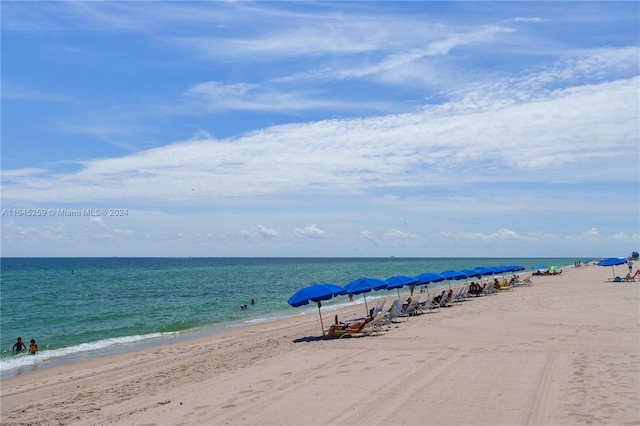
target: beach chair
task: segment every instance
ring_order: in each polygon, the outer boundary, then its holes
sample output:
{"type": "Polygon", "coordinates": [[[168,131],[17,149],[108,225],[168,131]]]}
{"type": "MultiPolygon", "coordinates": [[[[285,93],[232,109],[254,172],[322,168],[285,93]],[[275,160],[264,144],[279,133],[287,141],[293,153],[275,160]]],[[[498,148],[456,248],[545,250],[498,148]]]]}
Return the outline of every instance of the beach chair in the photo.
{"type": "Polygon", "coordinates": [[[395,299],[389,311],[384,314],[385,318],[387,319],[389,323],[394,323],[401,322],[397,319],[404,317],[407,317],[403,310],[401,301],[399,299],[395,299]]]}
{"type": "Polygon", "coordinates": [[[493,281],[491,281],[486,284],[485,293],[488,295],[493,295],[498,293],[500,292],[496,289],[493,281]]]}
{"type": "Polygon", "coordinates": [[[508,291],[512,290],[513,287],[507,283],[506,279],[502,281],[504,282],[498,284],[495,288],[500,291],[508,291]]]}
{"type": "Polygon", "coordinates": [[[339,338],[346,334],[353,333],[357,333],[362,332],[366,324],[364,319],[350,323],[342,324],[333,324],[325,334],[324,339],[339,338]]]}
{"type": "Polygon", "coordinates": [[[454,302],[459,303],[460,303],[466,300],[467,296],[466,291],[467,285],[460,285],[454,293],[454,302]]]}
{"type": "MultiPolygon", "coordinates": [[[[439,307],[451,307],[453,302],[453,292],[451,296],[451,298],[449,295],[447,291],[443,291],[439,300],[440,301],[434,301],[434,303],[438,303],[439,307]]],[[[439,296],[441,295],[438,295],[434,297],[434,299],[439,296]]]]}
{"type": "Polygon", "coordinates": [[[382,312],[379,312],[374,318],[363,327],[361,332],[372,334],[380,333],[386,330],[388,325],[386,321],[382,312]]]}
{"type": "Polygon", "coordinates": [[[440,311],[439,310],[440,305],[433,300],[435,296],[430,296],[424,301],[419,303],[419,304],[421,311],[425,312],[425,311],[430,313],[436,310],[440,311]]]}
{"type": "Polygon", "coordinates": [[[402,308],[405,315],[410,316],[418,315],[421,313],[419,307],[419,298],[414,298],[408,305],[406,308],[402,308]]]}
{"type": "Polygon", "coordinates": [[[468,297],[474,296],[476,297],[483,296],[487,295],[486,290],[486,288],[487,284],[485,283],[479,291],[475,290],[472,292],[468,291],[467,296],[468,294],[468,297]]]}
{"type": "Polygon", "coordinates": [[[382,312],[383,309],[386,301],[386,299],[385,299],[381,301],[380,301],[373,310],[371,315],[374,319],[376,317],[378,313],[382,312]]]}
{"type": "Polygon", "coordinates": [[[384,316],[380,311],[375,318],[368,322],[362,321],[355,322],[345,327],[344,325],[336,324],[332,325],[326,334],[324,338],[329,339],[333,337],[337,338],[366,336],[376,334],[382,332],[384,329],[384,316]]]}
{"type": "Polygon", "coordinates": [[[529,276],[522,281],[522,285],[527,286],[532,286],[533,284],[532,280],[531,280],[529,276]]]}

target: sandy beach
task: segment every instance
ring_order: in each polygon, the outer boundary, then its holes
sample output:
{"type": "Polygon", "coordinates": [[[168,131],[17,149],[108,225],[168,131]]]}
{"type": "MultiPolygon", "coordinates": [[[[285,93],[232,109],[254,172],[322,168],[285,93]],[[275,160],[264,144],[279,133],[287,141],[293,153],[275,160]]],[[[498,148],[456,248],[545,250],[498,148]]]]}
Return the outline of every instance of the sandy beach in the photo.
{"type": "MultiPolygon", "coordinates": [[[[566,425],[577,424],[640,425],[640,282],[610,283],[611,268],[592,266],[565,269],[560,276],[532,277],[534,285],[471,300],[435,312],[406,319],[377,336],[322,340],[318,314],[301,316],[178,344],[30,372],[1,381],[1,424],[8,425],[394,425],[566,425]]],[[[337,312],[341,319],[364,315],[364,305],[354,305],[337,312]]],[[[325,313],[325,329],[330,325],[336,312],[325,313]]],[[[388,307],[397,294],[389,291],[388,307]]]]}

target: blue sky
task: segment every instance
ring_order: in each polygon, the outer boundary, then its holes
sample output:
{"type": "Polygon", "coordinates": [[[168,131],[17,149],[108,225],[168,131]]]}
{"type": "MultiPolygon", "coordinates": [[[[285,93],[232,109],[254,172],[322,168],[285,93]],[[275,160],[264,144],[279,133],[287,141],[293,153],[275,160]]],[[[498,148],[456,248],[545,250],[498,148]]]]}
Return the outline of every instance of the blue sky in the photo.
{"type": "Polygon", "coordinates": [[[640,143],[639,8],[635,2],[43,2],[2,2],[2,256],[13,256],[619,256],[627,255],[640,247],[640,143]]]}

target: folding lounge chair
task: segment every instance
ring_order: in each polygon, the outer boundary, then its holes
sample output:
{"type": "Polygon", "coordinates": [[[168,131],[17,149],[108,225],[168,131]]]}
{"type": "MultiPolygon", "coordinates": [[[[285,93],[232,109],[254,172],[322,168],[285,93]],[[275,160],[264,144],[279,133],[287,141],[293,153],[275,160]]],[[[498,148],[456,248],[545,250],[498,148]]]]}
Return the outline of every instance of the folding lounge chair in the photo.
{"type": "Polygon", "coordinates": [[[495,287],[493,282],[488,282],[486,285],[485,293],[488,294],[496,294],[500,292],[495,288],[495,287]]]}
{"type": "Polygon", "coordinates": [[[346,334],[357,333],[362,332],[364,327],[366,324],[364,320],[360,320],[362,321],[357,321],[350,324],[333,324],[325,334],[324,338],[329,339],[333,337],[339,338],[346,334]]]}
{"type": "Polygon", "coordinates": [[[485,283],[480,291],[468,292],[467,294],[470,296],[477,296],[475,297],[483,296],[487,295],[486,290],[487,284],[485,283]]]}
{"type": "Polygon", "coordinates": [[[325,339],[333,337],[341,338],[346,337],[353,337],[366,336],[382,332],[384,328],[384,316],[382,313],[378,313],[376,317],[367,323],[363,321],[356,322],[345,328],[337,326],[335,323],[326,334],[325,339]]]}
{"type": "Polygon", "coordinates": [[[434,311],[435,310],[439,310],[440,304],[436,302],[434,302],[434,296],[430,296],[424,301],[420,303],[419,304],[421,311],[426,311],[430,313],[434,311]]]}
{"type": "Polygon", "coordinates": [[[388,324],[387,324],[383,313],[379,312],[374,318],[363,327],[361,332],[372,334],[377,333],[383,332],[388,324]]]}
{"type": "Polygon", "coordinates": [[[506,280],[505,280],[500,284],[498,284],[495,288],[500,291],[507,291],[512,290],[513,287],[507,284],[506,280]]]}
{"type": "Polygon", "coordinates": [[[460,303],[466,300],[467,295],[466,292],[467,285],[460,285],[454,293],[454,302],[460,303]]]}
{"type": "Polygon", "coordinates": [[[440,307],[451,307],[453,302],[451,299],[453,299],[453,292],[450,298],[448,293],[447,291],[443,291],[440,296],[439,302],[434,300],[434,303],[438,303],[440,307]]]}
{"type": "Polygon", "coordinates": [[[384,314],[384,317],[388,323],[399,322],[394,320],[404,317],[408,316],[403,312],[402,305],[399,299],[396,299],[393,303],[389,311],[384,314]]]}
{"type": "Polygon", "coordinates": [[[375,318],[380,311],[381,313],[383,309],[386,301],[386,299],[381,301],[380,301],[373,310],[371,315],[373,319],[374,318],[375,318]]]}
{"type": "Polygon", "coordinates": [[[403,309],[403,311],[406,315],[411,316],[418,315],[421,313],[419,307],[419,298],[416,298],[411,301],[407,307],[403,309]]]}

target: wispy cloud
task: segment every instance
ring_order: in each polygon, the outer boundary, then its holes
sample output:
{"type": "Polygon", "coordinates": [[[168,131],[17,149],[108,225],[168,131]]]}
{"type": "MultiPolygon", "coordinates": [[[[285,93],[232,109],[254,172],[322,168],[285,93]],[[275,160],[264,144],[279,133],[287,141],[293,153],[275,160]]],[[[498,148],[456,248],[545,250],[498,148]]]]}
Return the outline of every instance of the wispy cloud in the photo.
{"type": "Polygon", "coordinates": [[[297,228],[294,233],[297,237],[304,238],[323,238],[326,232],[319,228],[318,228],[316,224],[311,224],[301,228],[297,228]]]}

